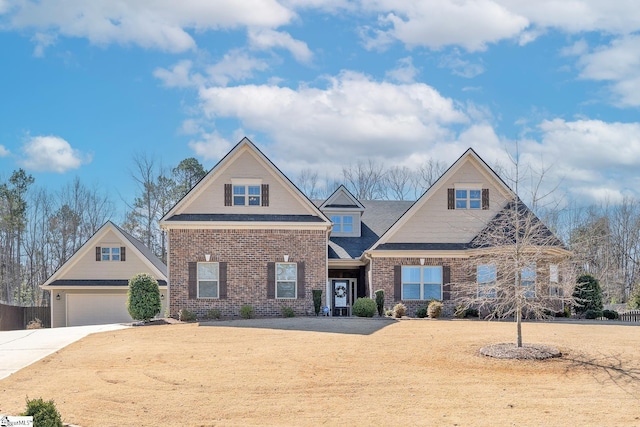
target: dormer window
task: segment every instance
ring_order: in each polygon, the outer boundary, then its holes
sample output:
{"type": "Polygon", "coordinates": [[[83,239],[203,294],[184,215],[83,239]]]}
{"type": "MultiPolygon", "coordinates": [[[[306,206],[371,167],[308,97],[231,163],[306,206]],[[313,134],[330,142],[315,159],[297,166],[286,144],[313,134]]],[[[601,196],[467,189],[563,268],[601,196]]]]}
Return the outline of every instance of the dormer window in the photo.
{"type": "Polygon", "coordinates": [[[336,233],[353,233],[353,215],[332,215],[331,220],[333,224],[333,231],[336,233]]]}

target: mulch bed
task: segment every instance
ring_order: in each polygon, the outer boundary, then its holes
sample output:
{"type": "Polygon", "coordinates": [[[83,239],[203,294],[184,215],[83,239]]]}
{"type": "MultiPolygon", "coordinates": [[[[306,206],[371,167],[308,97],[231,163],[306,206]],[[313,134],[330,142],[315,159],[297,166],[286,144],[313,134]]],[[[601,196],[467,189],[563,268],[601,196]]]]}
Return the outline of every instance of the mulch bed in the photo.
{"type": "Polygon", "coordinates": [[[525,344],[521,347],[517,347],[516,343],[501,343],[485,346],[480,349],[480,353],[485,356],[503,359],[518,359],[541,360],[563,356],[562,354],[556,347],[539,344],[525,344]]]}

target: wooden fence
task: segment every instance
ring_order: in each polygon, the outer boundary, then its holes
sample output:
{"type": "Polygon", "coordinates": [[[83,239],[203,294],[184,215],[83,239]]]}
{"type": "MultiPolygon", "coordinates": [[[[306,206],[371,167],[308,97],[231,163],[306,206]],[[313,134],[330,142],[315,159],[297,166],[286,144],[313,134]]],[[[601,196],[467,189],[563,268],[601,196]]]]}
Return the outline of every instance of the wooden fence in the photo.
{"type": "Polygon", "coordinates": [[[42,327],[47,328],[51,326],[51,310],[49,306],[43,307],[25,307],[0,304],[0,330],[4,331],[25,329],[29,322],[37,318],[42,322],[42,327]]]}
{"type": "Polygon", "coordinates": [[[633,322],[640,322],[640,310],[632,310],[622,313],[620,313],[619,317],[620,321],[633,322]]]}

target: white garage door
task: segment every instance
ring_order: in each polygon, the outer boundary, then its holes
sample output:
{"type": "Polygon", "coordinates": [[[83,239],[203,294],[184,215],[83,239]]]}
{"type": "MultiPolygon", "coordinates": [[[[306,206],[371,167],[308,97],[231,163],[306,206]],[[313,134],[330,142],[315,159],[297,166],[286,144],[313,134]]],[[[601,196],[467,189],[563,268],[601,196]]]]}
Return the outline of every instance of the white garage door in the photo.
{"type": "Polygon", "coordinates": [[[127,310],[126,305],[127,295],[126,294],[67,294],[67,326],[74,326],[117,323],[132,322],[133,320],[127,310]]]}

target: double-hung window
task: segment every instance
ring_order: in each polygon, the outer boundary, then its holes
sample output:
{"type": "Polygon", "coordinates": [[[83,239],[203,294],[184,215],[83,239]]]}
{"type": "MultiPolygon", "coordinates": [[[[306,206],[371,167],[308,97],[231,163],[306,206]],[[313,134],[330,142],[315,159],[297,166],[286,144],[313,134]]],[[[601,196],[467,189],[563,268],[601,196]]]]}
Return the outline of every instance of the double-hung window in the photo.
{"type": "Polygon", "coordinates": [[[525,298],[535,298],[536,269],[536,265],[537,264],[533,263],[528,266],[522,269],[521,274],[521,285],[524,289],[524,294],[525,298]]]}
{"type": "Polygon", "coordinates": [[[219,263],[215,262],[198,262],[197,267],[197,298],[219,298],[219,263]]]}
{"type": "Polygon", "coordinates": [[[455,209],[481,209],[482,205],[481,202],[482,193],[481,189],[455,189],[455,209]]]}
{"type": "Polygon", "coordinates": [[[333,224],[333,231],[337,233],[353,233],[353,215],[332,215],[331,220],[333,224]]]}
{"type": "Polygon", "coordinates": [[[482,264],[477,266],[478,298],[489,298],[493,299],[497,297],[496,285],[497,273],[495,264],[482,264]]]}
{"type": "Polygon", "coordinates": [[[261,206],[261,185],[239,185],[233,184],[233,206],[261,206]]]}
{"type": "Polygon", "coordinates": [[[101,261],[120,261],[120,247],[102,247],[101,250],[101,261]]]}
{"type": "Polygon", "coordinates": [[[559,283],[559,266],[556,264],[550,264],[549,269],[549,292],[550,296],[557,297],[563,297],[563,290],[559,283]]]}
{"type": "Polygon", "coordinates": [[[275,267],[276,273],[276,283],[275,290],[277,299],[295,299],[297,296],[297,263],[276,263],[275,267]]]}
{"type": "Polygon", "coordinates": [[[438,266],[402,266],[402,300],[426,300],[433,299],[442,300],[442,267],[438,266]]]}

